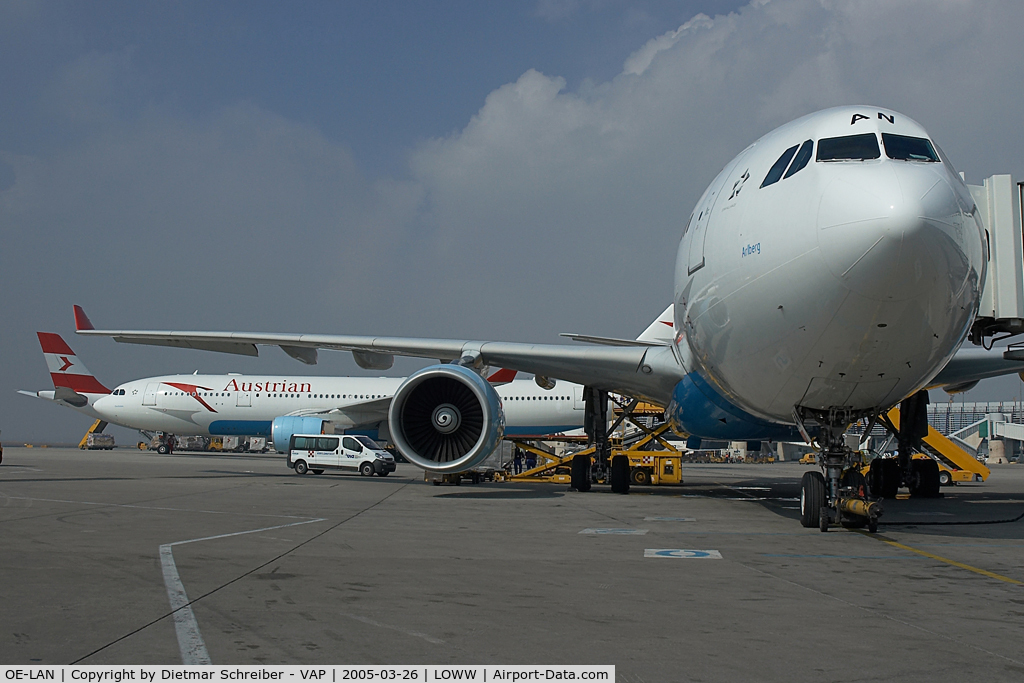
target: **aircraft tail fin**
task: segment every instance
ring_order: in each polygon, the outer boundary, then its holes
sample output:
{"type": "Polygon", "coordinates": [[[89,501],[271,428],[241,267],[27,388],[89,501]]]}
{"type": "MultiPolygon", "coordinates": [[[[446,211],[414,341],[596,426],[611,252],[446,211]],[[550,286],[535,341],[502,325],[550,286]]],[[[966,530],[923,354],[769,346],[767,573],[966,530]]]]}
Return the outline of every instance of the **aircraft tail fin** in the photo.
{"type": "Polygon", "coordinates": [[[55,390],[67,389],[80,394],[109,394],[110,390],[97,380],[95,376],[89,371],[59,334],[42,332],[36,332],[54,385],[55,390]]]}
{"type": "Polygon", "coordinates": [[[660,316],[637,337],[637,341],[652,343],[654,342],[667,343],[672,343],[675,334],[674,325],[674,304],[670,304],[660,316]]]}

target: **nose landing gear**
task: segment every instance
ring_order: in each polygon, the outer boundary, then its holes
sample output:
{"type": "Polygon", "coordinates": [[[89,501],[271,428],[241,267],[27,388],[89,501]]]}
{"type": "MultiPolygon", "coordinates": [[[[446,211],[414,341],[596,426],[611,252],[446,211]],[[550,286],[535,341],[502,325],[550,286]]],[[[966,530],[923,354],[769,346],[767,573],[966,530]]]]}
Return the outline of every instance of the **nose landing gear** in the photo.
{"type": "Polygon", "coordinates": [[[844,441],[844,434],[850,423],[860,417],[844,411],[834,409],[829,411],[809,411],[821,425],[818,438],[819,447],[818,460],[824,471],[824,475],[817,472],[806,472],[801,482],[801,522],[804,527],[812,528],[816,526],[825,533],[832,524],[840,524],[847,528],[867,528],[872,533],[877,532],[878,518],[883,514],[881,504],[870,499],[865,479],[859,468],[861,459],[844,441]]]}

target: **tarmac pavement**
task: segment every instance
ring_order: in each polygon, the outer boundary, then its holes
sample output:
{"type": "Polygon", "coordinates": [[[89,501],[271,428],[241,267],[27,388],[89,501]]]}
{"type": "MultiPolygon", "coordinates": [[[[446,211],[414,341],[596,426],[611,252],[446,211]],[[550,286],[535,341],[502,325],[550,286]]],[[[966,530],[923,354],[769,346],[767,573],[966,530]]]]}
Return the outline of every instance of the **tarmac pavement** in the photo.
{"type": "Polygon", "coordinates": [[[1024,465],[995,466],[989,482],[945,488],[943,500],[887,500],[878,535],[837,529],[825,534],[799,525],[799,478],[807,467],[794,463],[684,465],[682,487],[634,487],[627,497],[598,486],[584,495],[553,484],[500,483],[436,487],[423,482],[420,470],[406,464],[386,478],[341,474],[296,476],[278,455],[176,454],[168,457],[127,448],[107,451],[6,447],[0,472],[0,662],[6,664],[172,664],[207,661],[222,664],[615,664],[619,681],[1024,680],[1024,465]]]}

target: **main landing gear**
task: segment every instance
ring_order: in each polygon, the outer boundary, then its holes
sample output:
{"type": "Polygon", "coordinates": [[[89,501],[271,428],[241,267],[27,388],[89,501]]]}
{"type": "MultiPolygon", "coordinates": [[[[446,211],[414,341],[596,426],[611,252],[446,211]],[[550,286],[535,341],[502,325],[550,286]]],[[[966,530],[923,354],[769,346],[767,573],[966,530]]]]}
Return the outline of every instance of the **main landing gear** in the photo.
{"type": "Polygon", "coordinates": [[[612,433],[638,401],[634,400],[624,415],[608,429],[608,392],[587,385],[584,389],[585,404],[584,429],[588,437],[588,446],[593,448],[574,456],[571,467],[570,487],[580,492],[586,492],[590,490],[595,479],[609,482],[613,493],[628,494],[630,486],[630,469],[629,458],[624,455],[612,456],[610,437],[612,433]]]}

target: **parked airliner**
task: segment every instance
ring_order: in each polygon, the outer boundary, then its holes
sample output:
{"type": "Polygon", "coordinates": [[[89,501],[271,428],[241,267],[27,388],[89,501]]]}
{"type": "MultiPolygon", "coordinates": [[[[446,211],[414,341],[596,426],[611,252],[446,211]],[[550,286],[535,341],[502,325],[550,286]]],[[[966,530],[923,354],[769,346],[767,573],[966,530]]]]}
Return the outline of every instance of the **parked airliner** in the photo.
{"type": "MultiPolygon", "coordinates": [[[[922,126],[899,112],[876,106],[842,106],[807,115],[770,132],[741,151],[711,182],[689,217],[680,217],[672,312],[673,339],[663,343],[642,343],[573,334],[574,339],[601,344],[595,347],[482,341],[309,334],[95,330],[81,314],[79,334],[112,336],[116,341],[188,347],[255,356],[258,345],[278,345],[303,362],[315,362],[316,349],[349,350],[359,360],[385,366],[396,354],[448,361],[418,371],[397,388],[389,410],[389,430],[405,458],[435,472],[461,470],[487,456],[501,431],[499,397],[474,370],[486,364],[585,385],[590,391],[626,394],[666,406],[666,415],[678,432],[695,437],[737,440],[816,439],[825,477],[815,472],[802,483],[802,523],[824,529],[850,511],[843,501],[863,497],[842,435],[856,419],[876,420],[895,404],[923,405],[919,392],[935,384],[963,386],[988,375],[997,358],[968,356],[950,363],[973,328],[987,271],[984,230],[970,191],[940,148],[922,126]],[[458,422],[458,415],[472,405],[485,419],[458,422]],[[458,403],[437,389],[460,386],[458,403]]],[[[920,408],[909,409],[901,436],[899,480],[914,490],[931,490],[931,471],[912,466],[906,445],[918,436],[920,408]]],[[[589,488],[589,460],[574,468],[573,486],[589,488]]],[[[625,463],[610,463],[613,489],[627,483],[625,463]]],[[[1003,371],[1020,371],[1021,364],[1006,363],[1003,371]]],[[[860,515],[874,524],[861,502],[860,515]]],[[[894,476],[883,467],[878,476],[894,476]]]]}
{"type": "MultiPolygon", "coordinates": [[[[123,383],[110,390],[95,378],[60,335],[42,332],[38,335],[55,390],[19,393],[54,401],[110,423],[145,432],[163,432],[176,435],[251,435],[272,437],[278,450],[284,450],[293,431],[320,429],[319,421],[330,422],[335,431],[353,430],[387,441],[387,413],[392,397],[405,378],[319,377],[308,376],[174,375],[146,378],[123,383]]],[[[488,377],[501,399],[505,418],[505,434],[509,436],[551,435],[579,429],[583,426],[584,406],[582,386],[559,382],[556,392],[545,390],[531,380],[515,380],[515,372],[499,370],[488,377]]]]}

